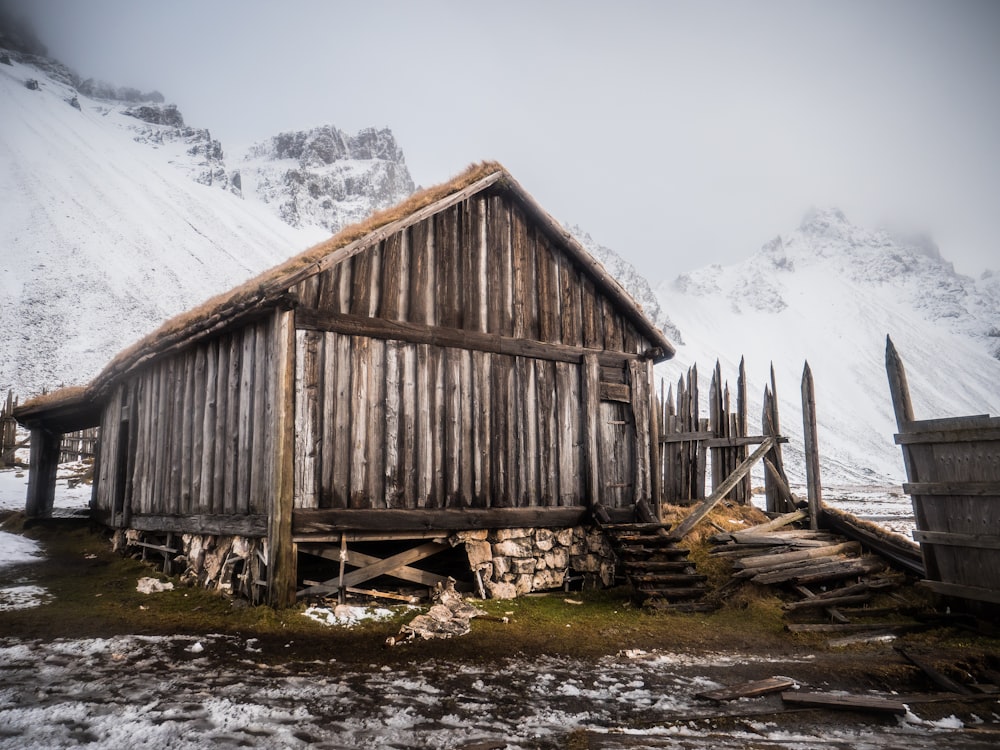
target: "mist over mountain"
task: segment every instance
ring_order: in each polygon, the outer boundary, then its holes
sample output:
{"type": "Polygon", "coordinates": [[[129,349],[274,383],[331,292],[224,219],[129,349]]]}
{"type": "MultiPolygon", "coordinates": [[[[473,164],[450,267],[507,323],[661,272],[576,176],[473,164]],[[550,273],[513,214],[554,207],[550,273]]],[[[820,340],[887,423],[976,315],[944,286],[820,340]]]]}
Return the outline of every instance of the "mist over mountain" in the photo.
{"type": "MultiPolygon", "coordinates": [[[[731,385],[735,386],[739,358],[746,357],[751,403],[749,417],[759,428],[763,387],[774,362],[782,415],[782,431],[793,439],[785,450],[801,454],[802,433],[800,386],[804,362],[809,362],[816,386],[819,438],[825,474],[839,483],[898,483],[904,479],[901,452],[892,440],[896,429],[884,366],[885,337],[890,334],[905,364],[917,419],[1000,412],[1000,285],[995,274],[987,272],[979,280],[957,274],[930,238],[900,236],[856,226],[840,211],[834,208],[810,210],[797,229],[777,236],[741,263],[723,267],[715,264],[659,285],[656,292],[685,336],[675,359],[660,368],[673,383],[690,364],[699,363],[701,379],[718,358],[731,385]]],[[[801,461],[796,461],[798,477],[802,479],[801,461]]]]}

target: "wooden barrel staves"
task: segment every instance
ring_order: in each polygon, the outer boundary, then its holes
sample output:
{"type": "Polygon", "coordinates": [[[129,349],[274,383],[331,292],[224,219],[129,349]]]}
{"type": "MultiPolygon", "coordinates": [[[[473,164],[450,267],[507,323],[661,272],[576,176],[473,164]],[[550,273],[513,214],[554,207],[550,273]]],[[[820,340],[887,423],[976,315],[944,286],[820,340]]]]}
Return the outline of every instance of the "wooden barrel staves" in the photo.
{"type": "Polygon", "coordinates": [[[924,559],[928,586],[939,594],[1000,605],[1000,418],[981,415],[925,420],[914,420],[904,368],[891,340],[887,337],[886,366],[898,430],[894,441],[901,446],[908,479],[902,488],[912,499],[916,523],[914,537],[920,544],[924,559]]]}

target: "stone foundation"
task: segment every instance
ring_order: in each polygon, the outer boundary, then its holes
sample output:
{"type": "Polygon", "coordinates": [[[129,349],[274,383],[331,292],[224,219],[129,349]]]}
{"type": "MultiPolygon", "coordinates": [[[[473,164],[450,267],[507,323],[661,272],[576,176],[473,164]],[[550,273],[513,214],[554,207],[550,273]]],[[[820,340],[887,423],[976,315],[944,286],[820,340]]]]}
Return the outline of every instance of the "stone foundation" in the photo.
{"type": "Polygon", "coordinates": [[[116,551],[158,561],[162,555],[164,573],[178,575],[184,583],[250,599],[255,602],[263,600],[266,590],[259,582],[265,581],[266,539],[253,537],[187,534],[152,533],[130,529],[115,531],[112,545],[116,551]],[[173,550],[168,552],[156,547],[173,550]]]}
{"type": "Polygon", "coordinates": [[[453,545],[464,544],[471,569],[482,583],[485,592],[490,598],[509,599],[532,592],[563,588],[570,579],[581,579],[585,587],[613,586],[616,566],[615,558],[602,533],[585,527],[483,530],[458,532],[450,538],[453,545]]]}

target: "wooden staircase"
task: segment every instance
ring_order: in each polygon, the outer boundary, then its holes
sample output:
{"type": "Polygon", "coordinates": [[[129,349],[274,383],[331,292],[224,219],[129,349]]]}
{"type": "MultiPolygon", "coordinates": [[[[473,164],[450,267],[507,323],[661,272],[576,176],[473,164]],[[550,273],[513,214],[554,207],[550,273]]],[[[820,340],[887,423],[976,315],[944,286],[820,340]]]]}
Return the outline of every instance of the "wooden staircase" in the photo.
{"type": "Polygon", "coordinates": [[[690,550],[679,547],[669,534],[669,525],[652,520],[648,507],[636,507],[636,515],[643,520],[627,523],[613,523],[604,508],[597,506],[593,509],[595,521],[617,556],[622,570],[633,591],[633,596],[637,603],[669,608],[682,608],[700,599],[706,591],[704,584],[706,576],[697,574],[693,562],[687,559],[690,550]]]}

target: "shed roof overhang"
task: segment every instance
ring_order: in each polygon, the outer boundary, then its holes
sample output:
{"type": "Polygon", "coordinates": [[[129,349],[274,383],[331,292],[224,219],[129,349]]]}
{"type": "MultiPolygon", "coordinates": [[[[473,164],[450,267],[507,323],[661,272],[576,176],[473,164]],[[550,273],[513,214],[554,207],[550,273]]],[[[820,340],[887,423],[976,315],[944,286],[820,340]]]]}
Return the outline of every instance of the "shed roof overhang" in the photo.
{"type": "Polygon", "coordinates": [[[31,400],[14,410],[14,415],[18,422],[30,429],[42,429],[59,434],[96,427],[100,424],[101,414],[101,405],[90,398],[86,388],[65,388],[50,394],[44,395],[31,400]]]}

